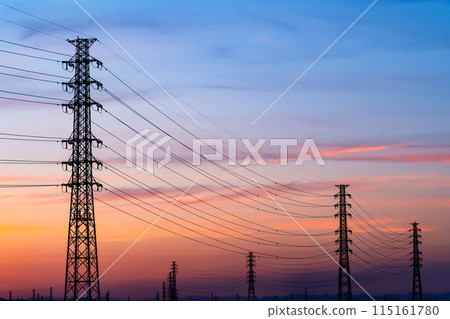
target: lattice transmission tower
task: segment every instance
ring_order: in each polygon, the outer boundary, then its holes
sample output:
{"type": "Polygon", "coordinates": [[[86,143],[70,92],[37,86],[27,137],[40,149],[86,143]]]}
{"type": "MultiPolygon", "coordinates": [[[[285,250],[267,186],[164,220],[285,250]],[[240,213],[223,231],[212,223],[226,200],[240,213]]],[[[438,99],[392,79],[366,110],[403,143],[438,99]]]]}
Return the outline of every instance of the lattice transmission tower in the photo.
{"type": "Polygon", "coordinates": [[[176,261],[171,262],[171,269],[168,276],[168,300],[171,301],[177,301],[178,299],[178,291],[176,283],[176,276],[178,272],[178,269],[176,261]]]}
{"type": "Polygon", "coordinates": [[[411,265],[413,268],[413,274],[412,297],[413,302],[417,300],[423,301],[422,293],[422,289],[420,269],[422,266],[422,256],[421,258],[422,253],[419,249],[419,245],[423,243],[419,240],[422,236],[418,233],[422,232],[420,228],[418,228],[419,223],[415,222],[410,224],[413,226],[411,230],[413,234],[409,236],[413,238],[412,239],[413,251],[411,252],[412,256],[411,261],[414,263],[411,265]]]}
{"type": "Polygon", "coordinates": [[[90,98],[90,88],[101,90],[103,85],[90,77],[90,65],[101,69],[102,63],[89,55],[89,50],[96,39],[76,38],[78,39],[67,41],[76,47],[76,54],[68,61],[62,62],[64,69],[75,72],[73,78],[68,82],[62,83],[64,91],[73,92],[73,98],[69,103],[63,105],[63,110],[67,113],[73,113],[73,131],[70,137],[62,143],[66,149],[72,148],[72,154],[69,161],[63,163],[63,169],[71,169],[71,177],[68,183],[62,185],[65,192],[71,191],[70,213],[68,235],[64,300],[77,300],[81,298],[89,300],[100,300],[100,291],[95,219],[93,190],[100,191],[102,187],[101,183],[96,182],[93,176],[93,168],[101,169],[102,163],[95,159],[92,153],[93,146],[101,147],[102,142],[91,133],[91,108],[101,112],[102,106],[90,98]]]}
{"type": "Polygon", "coordinates": [[[247,262],[248,270],[247,274],[248,288],[248,296],[247,300],[252,301],[256,300],[255,289],[255,269],[254,271],[255,265],[255,257],[253,252],[249,252],[247,258],[247,262]]]}
{"type": "Polygon", "coordinates": [[[336,185],[339,189],[339,193],[335,195],[335,198],[339,198],[339,202],[334,206],[340,210],[335,216],[335,218],[339,218],[339,229],[335,233],[340,235],[336,241],[339,247],[336,251],[339,255],[339,265],[338,290],[338,301],[346,300],[351,301],[352,299],[352,289],[350,273],[350,268],[349,255],[352,251],[349,249],[349,245],[352,241],[348,238],[348,234],[352,232],[348,227],[347,222],[347,218],[352,216],[347,212],[347,208],[352,206],[346,201],[347,197],[351,198],[350,194],[346,194],[346,188],[350,185],[336,185]]]}
{"type": "Polygon", "coordinates": [[[164,282],[166,281],[162,282],[162,300],[165,301],[166,301],[166,282],[164,282]]]}

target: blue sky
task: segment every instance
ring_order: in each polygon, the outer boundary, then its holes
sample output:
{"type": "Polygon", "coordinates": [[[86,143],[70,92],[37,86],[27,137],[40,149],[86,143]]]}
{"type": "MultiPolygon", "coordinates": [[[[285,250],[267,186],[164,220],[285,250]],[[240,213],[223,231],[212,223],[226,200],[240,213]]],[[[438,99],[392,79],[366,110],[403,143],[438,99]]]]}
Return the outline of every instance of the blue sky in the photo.
{"type": "MultiPolygon", "coordinates": [[[[130,3],[126,7],[119,1],[95,1],[81,3],[108,30],[166,87],[202,112],[243,133],[258,137],[270,127],[269,134],[292,134],[299,123],[304,130],[298,133],[299,138],[307,134],[319,138],[329,138],[330,127],[340,124],[348,129],[332,135],[340,139],[354,139],[353,129],[364,128],[365,135],[358,137],[369,141],[382,140],[386,142],[396,140],[443,142],[450,133],[446,123],[448,91],[449,6],[445,1],[379,1],[311,70],[255,127],[248,129],[246,123],[251,122],[339,35],[372,2],[368,1],[313,1],[264,1],[256,3],[249,1],[202,1],[193,3],[180,1],[151,1],[130,3]],[[391,130],[378,129],[387,125],[391,130]]],[[[97,37],[117,52],[124,54],[73,2],[47,1],[33,3],[13,0],[12,4],[69,27],[97,37]]],[[[4,7],[3,16],[37,29],[58,34],[64,38],[73,34],[4,7]]],[[[99,46],[92,51],[100,54],[103,61],[122,74],[133,74],[127,65],[99,46]]],[[[1,22],[13,31],[11,35],[35,43],[53,43],[53,39],[1,22]]],[[[142,87],[154,90],[154,96],[172,107],[177,112],[181,111],[154,84],[134,72],[133,79],[142,87]]],[[[71,47],[66,44],[65,52],[71,52],[71,47]]],[[[56,41],[60,47],[65,45],[60,41],[56,41]]]]}
{"type": "MultiPolygon", "coordinates": [[[[89,19],[73,1],[0,1],[21,9],[98,39],[91,52],[110,69],[135,85],[184,126],[204,138],[204,130],[216,137],[232,137],[197,112],[202,113],[243,138],[314,138],[325,157],[326,167],[306,166],[307,175],[300,169],[283,174],[271,169],[267,174],[286,182],[317,183],[319,188],[328,183],[334,193],[334,183],[349,181],[356,190],[407,225],[414,217],[423,220],[424,227],[433,230],[433,234],[427,233],[429,254],[436,264],[428,266],[428,286],[441,293],[439,282],[449,261],[440,249],[448,249],[447,232],[444,227],[448,222],[449,139],[450,61],[450,1],[407,1],[381,0],[266,114],[253,127],[251,124],[373,1],[115,1],[79,1],[167,90],[197,110],[195,111],[183,104],[199,123],[199,127],[155,84],[108,50],[103,44],[132,63],[115,43],[89,19]]],[[[0,100],[2,115],[0,122],[3,131],[68,137],[72,125],[70,117],[54,106],[28,105],[0,100]]],[[[0,17],[46,33],[50,36],[1,20],[2,39],[71,54],[74,47],[61,39],[74,38],[77,34],[0,5],[0,17]]],[[[112,78],[107,72],[94,70],[91,74],[110,90],[180,139],[188,141],[189,137],[112,78]]],[[[2,89],[69,99],[59,85],[1,77],[2,89]]],[[[2,143],[0,150],[14,158],[41,157],[68,158],[68,152],[49,144],[38,149],[2,143]]],[[[58,63],[34,60],[0,53],[4,65],[11,65],[70,77],[58,63]]],[[[148,126],[102,92],[93,92],[94,99],[139,130],[148,126]]],[[[58,168],[27,169],[6,171],[2,174],[36,178],[42,176],[65,181],[69,176],[58,168]]],[[[103,115],[93,114],[94,119],[126,140],[134,134],[103,115]]],[[[124,153],[124,147],[98,130],[95,134],[124,153]]],[[[36,53],[2,43],[0,49],[36,53]]],[[[112,156],[103,150],[98,153],[108,159],[112,156]]]]}

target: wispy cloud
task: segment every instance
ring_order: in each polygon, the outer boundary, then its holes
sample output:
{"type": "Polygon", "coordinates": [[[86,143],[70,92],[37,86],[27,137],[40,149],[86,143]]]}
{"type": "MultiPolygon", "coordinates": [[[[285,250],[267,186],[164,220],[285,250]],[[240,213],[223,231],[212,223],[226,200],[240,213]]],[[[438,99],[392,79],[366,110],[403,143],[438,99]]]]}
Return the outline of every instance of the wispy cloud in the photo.
{"type": "Polygon", "coordinates": [[[399,144],[394,144],[390,145],[366,145],[349,147],[333,148],[323,151],[322,154],[325,159],[334,160],[369,161],[390,162],[432,163],[450,163],[450,154],[447,147],[439,145],[399,144]]]}

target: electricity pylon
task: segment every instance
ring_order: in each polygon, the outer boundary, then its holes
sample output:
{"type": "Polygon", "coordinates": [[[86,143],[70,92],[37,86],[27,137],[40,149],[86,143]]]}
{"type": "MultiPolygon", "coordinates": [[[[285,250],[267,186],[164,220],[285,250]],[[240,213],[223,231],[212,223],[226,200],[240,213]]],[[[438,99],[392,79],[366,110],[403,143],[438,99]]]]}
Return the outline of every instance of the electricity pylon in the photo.
{"type": "Polygon", "coordinates": [[[335,204],[335,208],[339,208],[339,212],[335,214],[335,218],[339,218],[339,229],[334,233],[339,234],[339,238],[335,241],[339,246],[335,253],[339,253],[339,267],[338,290],[338,301],[345,300],[352,301],[352,293],[350,271],[349,253],[353,252],[349,248],[348,244],[352,242],[348,237],[348,234],[352,232],[348,228],[347,221],[347,217],[351,217],[351,214],[347,213],[347,207],[352,207],[346,200],[347,197],[351,198],[350,194],[346,194],[346,189],[349,185],[342,185],[336,185],[339,189],[339,193],[335,195],[335,198],[339,198],[339,202],[335,204]]]}
{"type": "Polygon", "coordinates": [[[162,282],[162,300],[165,301],[166,301],[166,282],[164,282],[166,281],[162,282]]]}
{"type": "Polygon", "coordinates": [[[418,227],[419,223],[415,222],[410,224],[414,227],[409,231],[412,231],[412,235],[409,236],[413,238],[412,239],[413,251],[411,252],[412,256],[411,261],[413,261],[412,268],[413,266],[413,276],[412,297],[413,302],[417,300],[423,301],[422,292],[422,288],[420,270],[422,266],[421,262],[423,257],[421,257],[422,253],[419,249],[419,245],[423,243],[419,240],[422,236],[418,233],[422,231],[418,227]]]}
{"type": "Polygon", "coordinates": [[[76,54],[68,61],[62,62],[65,70],[76,72],[69,82],[62,83],[63,89],[68,92],[73,92],[73,99],[67,104],[63,104],[63,110],[67,113],[73,113],[73,131],[69,139],[63,141],[63,147],[72,149],[72,154],[68,162],[62,163],[64,169],[71,169],[71,177],[68,183],[63,185],[63,191],[71,190],[71,197],[66,266],[64,300],[77,300],[81,298],[89,300],[100,300],[100,292],[95,220],[94,211],[94,198],[93,193],[94,189],[100,191],[103,186],[96,182],[92,173],[93,168],[101,168],[102,163],[95,159],[92,153],[93,146],[101,146],[102,142],[91,133],[91,108],[94,107],[98,112],[103,108],[90,97],[90,87],[101,90],[103,85],[90,77],[90,64],[98,68],[102,68],[102,63],[89,55],[89,49],[96,39],[87,39],[79,38],[67,41],[76,47],[76,54]]]}
{"type": "Polygon", "coordinates": [[[253,252],[249,252],[247,258],[247,262],[248,270],[247,274],[248,288],[248,296],[247,300],[252,300],[252,301],[256,300],[255,289],[255,273],[254,269],[255,265],[255,257],[253,252]]]}
{"type": "Polygon", "coordinates": [[[178,291],[176,285],[176,281],[177,267],[176,261],[171,262],[171,269],[168,276],[168,300],[171,301],[177,301],[178,299],[178,291]]]}

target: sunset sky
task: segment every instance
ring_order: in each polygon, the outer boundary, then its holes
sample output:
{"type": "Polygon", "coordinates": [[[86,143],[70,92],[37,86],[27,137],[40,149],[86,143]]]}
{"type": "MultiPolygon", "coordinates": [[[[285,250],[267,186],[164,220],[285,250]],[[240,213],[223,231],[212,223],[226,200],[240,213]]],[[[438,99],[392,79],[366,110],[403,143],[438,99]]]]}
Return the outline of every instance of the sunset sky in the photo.
{"type": "MultiPolygon", "coordinates": [[[[353,217],[349,222],[353,253],[350,257],[352,275],[372,295],[411,293],[409,223],[418,221],[423,231],[423,293],[448,293],[450,258],[449,226],[450,188],[450,113],[448,105],[450,96],[450,5],[447,1],[405,0],[380,0],[253,126],[258,116],[316,60],[374,1],[84,1],[78,1],[165,90],[144,74],[133,60],[72,1],[0,1],[1,53],[0,72],[0,133],[34,135],[68,138],[72,129],[72,117],[56,106],[3,99],[18,98],[62,104],[72,98],[56,82],[68,81],[73,74],[62,70],[61,63],[2,52],[6,50],[61,61],[69,59],[75,48],[63,40],[89,36],[100,40],[92,46],[91,55],[103,62],[107,70],[92,70],[91,76],[102,83],[108,92],[92,91],[92,97],[109,112],[93,113],[92,131],[108,146],[93,153],[107,168],[93,173],[107,189],[97,194],[95,206],[100,274],[109,267],[152,222],[199,177],[197,183],[100,280],[102,296],[109,290],[113,298],[152,299],[166,278],[171,260],[179,262],[179,296],[246,295],[246,253],[254,250],[257,257],[256,293],[258,297],[302,293],[307,286],[311,294],[337,293],[337,266],[258,185],[246,181],[254,179],[275,196],[276,200],[335,258],[338,220],[334,218],[337,184],[349,184],[353,217]],[[230,139],[237,139],[238,162],[248,155],[241,139],[266,139],[261,155],[268,165],[228,166],[228,159],[218,162],[225,170],[203,160],[199,170],[176,160],[177,156],[192,164],[192,152],[175,140],[192,146],[194,137],[223,139],[226,154],[230,139]],[[108,132],[125,141],[145,128],[171,134],[172,160],[152,176],[125,165],[126,146],[108,132]],[[304,140],[313,138],[326,163],[325,167],[308,160],[301,166],[294,165],[304,140]],[[279,149],[268,142],[275,138],[298,139],[298,145],[289,147],[289,166],[278,163],[279,149]],[[142,120],[106,93],[111,92],[148,119],[142,120]],[[117,75],[154,105],[147,103],[111,75],[108,70],[117,75]],[[139,187],[113,173],[119,170],[136,179],[139,187]],[[4,41],[63,53],[69,56],[34,50],[4,41]],[[2,73],[46,79],[53,83],[10,76],[2,73]],[[116,121],[110,113],[131,126],[133,130],[116,121]],[[33,70],[33,74],[10,68],[33,70]],[[278,259],[271,256],[307,259],[278,259]],[[9,92],[24,93],[31,96],[19,96],[9,92]]],[[[63,294],[70,196],[57,187],[38,188],[0,188],[0,297],[31,297],[32,288],[47,296],[50,285],[59,299],[63,294]]],[[[5,164],[4,159],[67,161],[71,152],[62,148],[60,142],[37,142],[0,139],[0,185],[21,184],[62,184],[71,176],[57,164],[5,164]]],[[[354,284],[354,294],[364,293],[354,284]]]]}

